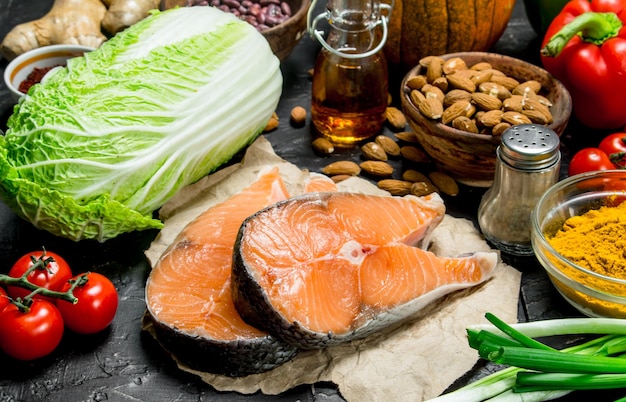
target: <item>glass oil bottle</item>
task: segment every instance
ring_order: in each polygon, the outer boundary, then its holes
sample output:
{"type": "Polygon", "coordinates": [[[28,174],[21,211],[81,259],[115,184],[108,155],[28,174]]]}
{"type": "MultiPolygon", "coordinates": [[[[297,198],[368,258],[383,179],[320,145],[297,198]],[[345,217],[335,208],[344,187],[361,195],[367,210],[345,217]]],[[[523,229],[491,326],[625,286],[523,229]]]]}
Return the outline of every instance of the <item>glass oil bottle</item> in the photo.
{"type": "Polygon", "coordinates": [[[312,20],[309,15],[309,33],[323,45],[317,57],[313,75],[311,113],[313,126],[317,133],[339,146],[350,146],[375,135],[381,131],[385,120],[385,112],[388,101],[388,72],[386,60],[382,50],[387,36],[387,20],[392,7],[377,0],[328,0],[326,13],[321,14],[312,20]],[[330,27],[326,40],[322,37],[322,32],[316,29],[317,23],[323,18],[327,19],[330,27]],[[378,25],[382,25],[382,31],[377,29],[378,25]],[[384,10],[388,11],[387,15],[382,15],[384,10]]]}

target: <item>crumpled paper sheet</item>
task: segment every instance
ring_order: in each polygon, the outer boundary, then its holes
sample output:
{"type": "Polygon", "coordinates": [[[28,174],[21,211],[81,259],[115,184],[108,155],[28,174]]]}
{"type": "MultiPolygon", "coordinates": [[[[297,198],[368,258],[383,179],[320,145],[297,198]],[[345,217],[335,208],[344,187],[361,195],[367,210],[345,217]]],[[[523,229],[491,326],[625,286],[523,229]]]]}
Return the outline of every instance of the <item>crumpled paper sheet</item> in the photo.
{"type": "MultiPolygon", "coordinates": [[[[477,352],[468,346],[465,329],[471,324],[485,324],[485,312],[492,312],[508,323],[517,322],[518,296],[521,276],[520,272],[500,261],[492,278],[481,286],[456,292],[443,298],[424,309],[414,321],[369,338],[322,350],[300,352],[295,359],[269,372],[238,378],[234,378],[195,371],[179,363],[180,369],[193,373],[219,391],[235,391],[246,395],[259,391],[271,395],[278,394],[299,385],[330,381],[337,384],[342,397],[349,401],[403,401],[418,402],[437,396],[475,365],[478,359],[477,352]]],[[[165,226],[146,253],[153,265],[185,225],[212,205],[245,188],[265,166],[278,166],[292,195],[300,193],[308,173],[279,158],[265,137],[259,137],[248,149],[242,162],[223,169],[186,188],[159,210],[165,226]]],[[[478,251],[492,251],[470,221],[447,215],[433,234],[430,249],[439,256],[456,256],[463,253],[478,251]]],[[[339,190],[386,194],[367,181],[359,178],[351,178],[339,184],[339,190]]]]}

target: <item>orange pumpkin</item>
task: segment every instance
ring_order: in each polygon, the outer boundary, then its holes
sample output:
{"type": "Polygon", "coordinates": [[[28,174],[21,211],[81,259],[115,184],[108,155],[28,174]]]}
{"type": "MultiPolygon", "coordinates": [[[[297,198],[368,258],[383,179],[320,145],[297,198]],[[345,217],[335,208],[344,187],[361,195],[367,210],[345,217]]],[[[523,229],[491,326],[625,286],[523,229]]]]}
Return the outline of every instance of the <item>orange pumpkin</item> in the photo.
{"type": "MultiPolygon", "coordinates": [[[[388,62],[400,67],[404,72],[418,64],[419,59],[426,56],[466,51],[488,51],[503,34],[510,18],[516,0],[395,0],[389,24],[389,32],[385,49],[385,53],[388,62]]],[[[388,4],[392,0],[382,0],[388,4]]]]}

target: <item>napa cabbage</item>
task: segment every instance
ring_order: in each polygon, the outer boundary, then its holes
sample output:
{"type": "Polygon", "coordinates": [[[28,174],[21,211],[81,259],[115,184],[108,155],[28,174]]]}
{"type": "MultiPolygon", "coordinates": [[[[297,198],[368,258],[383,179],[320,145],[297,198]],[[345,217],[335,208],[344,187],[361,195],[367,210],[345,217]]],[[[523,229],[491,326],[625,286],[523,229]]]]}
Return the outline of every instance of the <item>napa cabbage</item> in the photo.
{"type": "Polygon", "coordinates": [[[251,25],[213,7],[182,7],[153,14],[110,39],[95,51],[70,60],[65,68],[55,69],[18,102],[8,120],[6,134],[0,137],[0,196],[11,209],[37,227],[59,236],[75,240],[95,239],[101,242],[129,231],[162,228],[162,222],[154,218],[154,212],[183,187],[214,171],[254,140],[263,129],[278,104],[282,88],[280,64],[264,37],[251,25]]]}

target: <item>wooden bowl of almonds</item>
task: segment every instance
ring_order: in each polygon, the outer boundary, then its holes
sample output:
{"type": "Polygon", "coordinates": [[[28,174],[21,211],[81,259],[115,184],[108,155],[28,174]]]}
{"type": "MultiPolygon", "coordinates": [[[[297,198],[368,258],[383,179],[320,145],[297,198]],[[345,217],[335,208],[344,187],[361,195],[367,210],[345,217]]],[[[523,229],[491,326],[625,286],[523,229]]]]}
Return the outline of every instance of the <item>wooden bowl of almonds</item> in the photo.
{"type": "Polygon", "coordinates": [[[439,169],[447,173],[460,182],[471,186],[486,187],[491,185],[495,171],[496,149],[501,141],[501,135],[507,128],[517,124],[532,123],[547,126],[560,136],[567,125],[571,112],[571,96],[562,84],[544,69],[518,59],[503,55],[483,52],[461,52],[437,56],[425,56],[404,78],[401,85],[401,97],[402,109],[423,148],[434,161],[439,169]]]}

